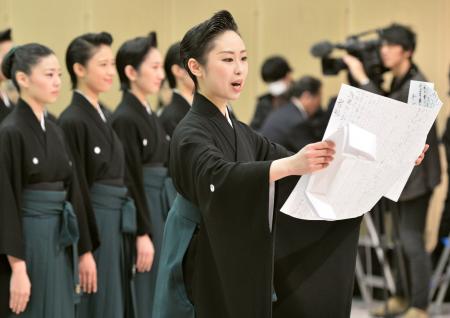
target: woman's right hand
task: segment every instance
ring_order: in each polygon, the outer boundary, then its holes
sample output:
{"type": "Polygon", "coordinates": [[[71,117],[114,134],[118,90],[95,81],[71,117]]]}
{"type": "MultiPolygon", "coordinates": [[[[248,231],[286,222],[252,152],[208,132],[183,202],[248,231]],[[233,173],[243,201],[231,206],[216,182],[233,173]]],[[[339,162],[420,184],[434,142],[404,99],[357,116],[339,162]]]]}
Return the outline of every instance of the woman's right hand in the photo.
{"type": "Polygon", "coordinates": [[[31,284],[27,273],[25,261],[19,259],[8,255],[8,259],[11,266],[12,272],[10,283],[10,297],[9,306],[12,312],[18,315],[19,314],[25,311],[27,304],[28,304],[31,292],[31,284]]]}
{"type": "Polygon", "coordinates": [[[330,163],[333,159],[333,155],[335,154],[335,146],[333,142],[329,141],[320,141],[322,142],[313,143],[307,145],[294,155],[290,157],[290,175],[302,175],[311,173],[326,168],[330,163]]]}
{"type": "Polygon", "coordinates": [[[272,163],[270,171],[270,181],[273,182],[288,176],[295,175],[303,175],[318,171],[327,167],[333,159],[333,155],[335,154],[335,146],[333,142],[329,141],[323,141],[307,145],[294,155],[282,159],[276,160],[272,163]]]}
{"type": "Polygon", "coordinates": [[[88,294],[97,292],[97,273],[95,260],[91,252],[87,252],[80,256],[79,261],[79,273],[80,285],[83,291],[88,294]]]}
{"type": "Polygon", "coordinates": [[[154,253],[155,253],[153,244],[148,234],[146,234],[141,236],[137,236],[136,241],[137,258],[136,261],[136,268],[138,272],[148,272],[151,270],[154,259],[154,253]]]}

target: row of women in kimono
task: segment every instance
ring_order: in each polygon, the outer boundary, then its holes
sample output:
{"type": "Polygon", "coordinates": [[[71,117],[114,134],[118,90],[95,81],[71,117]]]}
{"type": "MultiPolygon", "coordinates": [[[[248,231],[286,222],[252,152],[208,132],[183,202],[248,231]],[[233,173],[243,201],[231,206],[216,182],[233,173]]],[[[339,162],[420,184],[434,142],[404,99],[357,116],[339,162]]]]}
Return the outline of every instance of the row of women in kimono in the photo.
{"type": "Polygon", "coordinates": [[[327,141],[311,144],[294,154],[260,136],[230,114],[229,102],[238,99],[244,87],[248,71],[247,51],[230,12],[222,11],[188,31],[179,45],[181,64],[196,86],[192,107],[176,128],[170,145],[163,128],[146,101],[149,94],[157,93],[164,76],[154,33],[124,42],[114,59],[111,48],[112,38],[108,33],[86,34],[74,39],[67,49],[66,62],[74,91],[72,101],[59,119],[59,126],[45,119],[43,115],[46,105],[55,101],[59,93],[61,68],[55,54],[48,48],[39,44],[22,45],[10,51],[3,61],[2,73],[13,81],[20,93],[18,105],[0,126],[0,180],[2,187],[0,202],[0,285],[1,317],[144,317],[185,318],[349,317],[360,218],[335,222],[316,222],[296,220],[278,213],[279,207],[299,176],[326,168],[333,158],[334,145],[327,141]],[[117,68],[124,96],[111,119],[106,118],[99,105],[99,95],[110,88],[117,68]],[[170,175],[178,193],[167,218],[163,235],[162,226],[173,194],[166,166],[168,159],[170,175]],[[159,258],[159,265],[152,264],[154,254],[159,258]]]}
{"type": "Polygon", "coordinates": [[[114,57],[111,47],[112,37],[107,33],[92,33],[79,36],[70,43],[66,53],[66,64],[72,84],[73,94],[72,100],[60,117],[57,124],[44,117],[45,108],[57,100],[61,85],[61,66],[53,51],[44,45],[34,43],[13,47],[5,57],[2,64],[2,73],[13,82],[21,95],[18,103],[2,123],[0,130],[0,180],[1,184],[0,215],[0,317],[86,318],[107,317],[151,317],[152,303],[156,277],[157,262],[165,217],[175,193],[167,172],[169,137],[147,102],[148,95],[157,93],[164,78],[162,57],[157,47],[156,34],[135,38],[125,42],[114,57]],[[106,118],[99,104],[99,95],[111,88],[116,69],[119,75],[123,97],[111,118],[106,118]]]}

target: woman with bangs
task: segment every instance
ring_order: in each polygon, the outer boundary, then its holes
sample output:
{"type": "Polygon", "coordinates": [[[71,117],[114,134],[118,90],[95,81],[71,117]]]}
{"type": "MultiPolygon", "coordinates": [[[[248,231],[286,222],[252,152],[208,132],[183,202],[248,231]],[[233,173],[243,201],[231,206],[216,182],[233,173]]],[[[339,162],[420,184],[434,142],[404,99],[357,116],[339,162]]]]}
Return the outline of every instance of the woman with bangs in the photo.
{"type": "Polygon", "coordinates": [[[156,32],[151,32],[148,36],[131,39],[122,44],[118,51],[116,58],[116,64],[123,93],[122,100],[116,109],[112,122],[113,127],[124,145],[127,168],[126,183],[135,202],[138,215],[136,245],[137,254],[136,265],[137,272],[135,277],[136,313],[138,318],[151,318],[153,303],[153,298],[165,220],[172,200],[170,194],[174,192],[168,179],[167,164],[169,152],[169,137],[166,133],[159,119],[152,110],[148,101],[148,97],[158,93],[164,78],[163,64],[161,54],[157,48],[156,32]]]}
{"type": "Polygon", "coordinates": [[[115,74],[115,59],[111,48],[112,38],[108,32],[84,34],[74,39],[70,44],[66,53],[66,64],[74,90],[71,103],[61,115],[59,122],[64,131],[74,157],[86,210],[89,211],[89,225],[97,235],[91,238],[96,243],[92,250],[80,256],[80,279],[84,294],[78,309],[78,318],[95,318],[99,317],[122,318],[130,312],[128,307],[130,294],[129,277],[131,270],[131,257],[129,253],[129,241],[135,232],[136,220],[134,204],[128,195],[128,190],[124,183],[125,171],[125,159],[122,144],[101,109],[98,96],[111,88],[115,74]]]}

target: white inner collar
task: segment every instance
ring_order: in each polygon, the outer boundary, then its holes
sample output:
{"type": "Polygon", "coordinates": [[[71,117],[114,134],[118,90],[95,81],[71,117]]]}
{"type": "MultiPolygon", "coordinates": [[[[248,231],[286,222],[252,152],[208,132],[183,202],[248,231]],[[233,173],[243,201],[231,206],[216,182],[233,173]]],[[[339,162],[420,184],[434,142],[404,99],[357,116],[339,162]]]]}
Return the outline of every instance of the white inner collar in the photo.
{"type": "Polygon", "coordinates": [[[229,114],[228,105],[225,110],[226,110],[225,115],[226,118],[231,127],[233,128],[233,125],[229,114]]]}
{"type": "Polygon", "coordinates": [[[43,112],[40,120],[40,124],[43,131],[46,131],[45,122],[45,112],[43,112]]]}
{"type": "Polygon", "coordinates": [[[105,123],[107,122],[106,117],[101,109],[100,104],[96,103],[98,104],[91,103],[93,102],[81,91],[77,89],[78,90],[74,90],[81,95],[92,105],[93,105],[99,114],[101,118],[105,123]]]}
{"type": "Polygon", "coordinates": [[[10,99],[9,99],[8,95],[4,92],[0,90],[0,94],[3,101],[5,105],[5,106],[9,108],[11,105],[10,99]]]}

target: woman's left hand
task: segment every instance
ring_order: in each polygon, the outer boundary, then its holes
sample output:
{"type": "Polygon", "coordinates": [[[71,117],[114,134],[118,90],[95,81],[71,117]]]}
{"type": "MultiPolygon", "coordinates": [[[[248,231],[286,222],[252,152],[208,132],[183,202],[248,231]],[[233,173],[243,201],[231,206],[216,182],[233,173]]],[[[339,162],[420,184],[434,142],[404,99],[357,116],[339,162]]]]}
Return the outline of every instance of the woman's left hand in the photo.
{"type": "Polygon", "coordinates": [[[429,145],[427,144],[426,143],[422,152],[418,158],[415,162],[415,164],[416,166],[421,164],[425,156],[425,154],[429,148],[429,145]]]}

